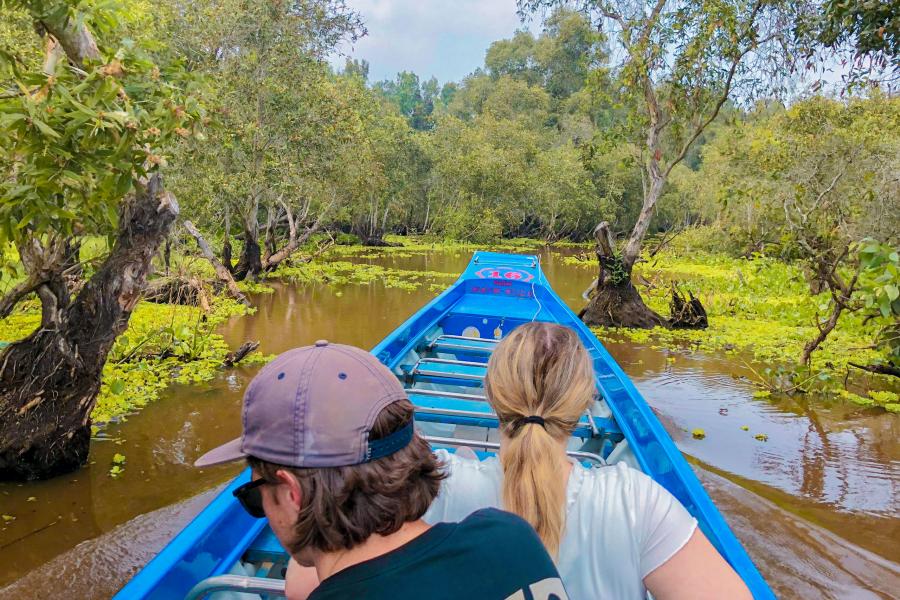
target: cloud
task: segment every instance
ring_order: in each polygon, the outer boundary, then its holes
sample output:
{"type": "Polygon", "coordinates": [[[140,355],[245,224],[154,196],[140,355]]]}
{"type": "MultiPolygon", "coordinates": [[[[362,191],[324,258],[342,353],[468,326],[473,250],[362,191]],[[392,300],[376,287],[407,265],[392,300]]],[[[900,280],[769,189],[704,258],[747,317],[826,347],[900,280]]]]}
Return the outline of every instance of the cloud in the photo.
{"type": "Polygon", "coordinates": [[[330,61],[337,67],[343,67],[344,55],[370,62],[370,80],[392,79],[400,70],[414,71],[424,80],[434,75],[440,82],[457,81],[483,64],[485,52],[492,41],[512,36],[515,30],[525,27],[516,15],[516,0],[349,0],[348,4],[360,13],[368,30],[368,35],[352,45],[344,45],[330,61]]]}

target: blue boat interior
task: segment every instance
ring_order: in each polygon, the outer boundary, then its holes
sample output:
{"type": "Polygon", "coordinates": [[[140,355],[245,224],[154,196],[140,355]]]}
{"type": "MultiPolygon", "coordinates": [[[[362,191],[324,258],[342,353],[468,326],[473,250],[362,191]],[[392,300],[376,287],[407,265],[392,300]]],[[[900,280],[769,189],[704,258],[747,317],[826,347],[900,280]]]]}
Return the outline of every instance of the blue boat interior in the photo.
{"type": "MultiPolygon", "coordinates": [[[[605,349],[548,285],[536,257],[478,252],[458,281],[409,319],[371,351],[401,380],[415,406],[417,429],[435,448],[471,447],[481,459],[496,452],[499,446],[498,419],[485,398],[484,383],[487,363],[499,340],[519,325],[535,320],[556,322],[573,328],[581,337],[594,361],[597,385],[595,401],[579,422],[567,446],[572,457],[595,468],[620,462],[648,473],[675,495],[692,512],[711,541],[739,573],[757,598],[775,597],[644,400],[605,349]]],[[[280,597],[288,557],[264,520],[249,518],[231,496],[231,491],[250,477],[246,470],[121,591],[117,598],[213,598],[220,600],[280,597]]]]}

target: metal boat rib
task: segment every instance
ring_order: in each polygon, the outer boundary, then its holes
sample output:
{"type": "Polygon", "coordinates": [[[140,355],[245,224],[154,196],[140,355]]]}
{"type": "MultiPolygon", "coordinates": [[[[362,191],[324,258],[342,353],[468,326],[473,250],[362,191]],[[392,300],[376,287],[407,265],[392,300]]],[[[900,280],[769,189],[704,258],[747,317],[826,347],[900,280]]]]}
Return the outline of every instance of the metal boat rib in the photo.
{"type": "MultiPolygon", "coordinates": [[[[575,329],[593,359],[598,395],[593,407],[579,422],[569,444],[569,454],[588,465],[622,462],[646,472],[678,498],[698,521],[705,534],[746,583],[755,598],[774,599],[774,595],[676,447],[635,387],[603,346],[551,289],[535,256],[477,252],[460,278],[377,345],[372,352],[402,380],[416,408],[417,429],[436,447],[471,446],[482,459],[498,449],[497,419],[483,392],[485,367],[499,339],[517,326],[533,320],[555,322],[575,329]]],[[[231,495],[232,490],[250,478],[247,469],[226,488],[115,596],[120,600],[144,599],[201,598],[212,591],[254,592],[264,597],[278,596],[283,588],[283,574],[288,558],[264,520],[250,518],[231,495]]]]}

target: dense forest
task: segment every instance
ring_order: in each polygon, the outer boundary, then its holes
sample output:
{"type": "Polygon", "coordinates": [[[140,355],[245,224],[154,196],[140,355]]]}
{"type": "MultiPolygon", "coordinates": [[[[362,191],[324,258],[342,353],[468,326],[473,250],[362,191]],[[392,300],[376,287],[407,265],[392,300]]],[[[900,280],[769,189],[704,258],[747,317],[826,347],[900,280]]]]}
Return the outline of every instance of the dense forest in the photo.
{"type": "Polygon", "coordinates": [[[540,34],[523,30],[488,47],[483,65],[460,82],[440,82],[403,71],[389,81],[370,81],[368,63],[352,59],[336,71],[326,60],[340,43],[366,34],[364,22],[343,0],[247,2],[240,0],[78,2],[3,0],[0,21],[0,242],[4,247],[2,317],[33,309],[41,314],[31,335],[4,348],[0,381],[0,476],[36,477],[78,466],[86,460],[91,418],[107,360],[143,293],[186,281],[167,276],[172,255],[198,255],[209,264],[205,276],[243,303],[248,284],[292,261],[308,260],[328,244],[386,245],[398,234],[485,245],[510,237],[596,245],[598,271],[583,318],[595,325],[648,327],[676,325],[646,305],[631,276],[652,235],[658,246],[688,231],[696,249],[747,258],[762,256],[801,265],[812,295],[822,298],[814,335],[799,362],[804,364],[847,312],[863,315],[881,358],[860,368],[888,375],[900,373],[900,258],[900,100],[894,90],[898,74],[898,19],[889,9],[861,3],[715,2],[653,3],[587,2],[577,11],[564,2],[520,1],[522,15],[544,18],[540,34]],[[841,83],[819,87],[817,70],[845,61],[841,83]]]}

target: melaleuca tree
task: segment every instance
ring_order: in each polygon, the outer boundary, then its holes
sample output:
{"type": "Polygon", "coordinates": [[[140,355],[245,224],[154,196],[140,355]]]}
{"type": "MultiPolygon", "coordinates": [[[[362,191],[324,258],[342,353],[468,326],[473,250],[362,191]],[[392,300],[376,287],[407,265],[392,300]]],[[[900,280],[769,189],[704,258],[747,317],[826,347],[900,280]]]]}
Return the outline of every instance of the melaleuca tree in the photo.
{"type": "Polygon", "coordinates": [[[22,271],[12,263],[4,265],[8,288],[0,303],[0,314],[6,317],[21,300],[36,294],[42,309],[40,326],[29,336],[6,347],[0,359],[0,478],[42,478],[79,467],[87,459],[91,427],[90,415],[100,386],[101,371],[115,339],[125,328],[151,269],[151,261],[179,211],[174,195],[164,190],[159,172],[166,162],[171,139],[191,135],[201,111],[179,62],[156,51],[154,21],[145,4],[6,0],[0,2],[7,39],[0,57],[0,165],[0,243],[16,248],[22,271]],[[100,236],[108,239],[108,250],[90,273],[84,270],[78,253],[83,239],[100,236]],[[20,27],[31,28],[28,38],[20,27]]]}
{"type": "Polygon", "coordinates": [[[896,335],[899,304],[896,252],[900,237],[898,172],[900,168],[900,100],[877,93],[868,99],[842,102],[817,96],[797,103],[787,109],[765,114],[731,129],[728,136],[717,139],[709,148],[709,161],[701,171],[702,178],[711,181],[724,206],[720,221],[736,238],[754,240],[750,250],[774,249],[804,265],[813,294],[825,294],[814,322],[817,331],[805,346],[799,361],[806,364],[847,313],[866,311],[865,325],[874,329],[872,336],[888,342],[896,335]]]}
{"type": "Polygon", "coordinates": [[[276,0],[249,2],[242,0],[203,0],[182,5],[171,43],[188,61],[190,68],[210,78],[210,111],[215,126],[209,129],[209,143],[193,144],[183,148],[188,166],[179,172],[178,181],[184,183],[186,202],[219,224],[226,210],[239,228],[243,246],[234,271],[235,279],[254,277],[292,253],[321,223],[335,201],[330,193],[321,194],[333,154],[352,139],[359,120],[342,96],[323,58],[344,37],[354,38],[363,31],[357,15],[341,0],[283,2],[276,0]],[[290,232],[287,244],[279,250],[272,241],[273,228],[286,229],[290,232]]]}
{"type": "MultiPolygon", "coordinates": [[[[642,174],[643,204],[623,249],[617,249],[607,222],[597,228],[600,271],[593,299],[582,315],[587,323],[615,326],[653,327],[666,321],[646,306],[631,281],[631,273],[671,171],[684,160],[693,145],[731,98],[747,99],[771,89],[770,82],[778,82],[779,67],[793,56],[785,49],[791,25],[789,3],[762,0],[675,1],[669,0],[586,0],[575,4],[607,38],[612,65],[598,67],[588,76],[595,94],[604,96],[627,110],[614,135],[597,140],[598,145],[632,144],[642,174]]],[[[518,0],[522,14],[570,3],[554,0],[518,0]]]]}

